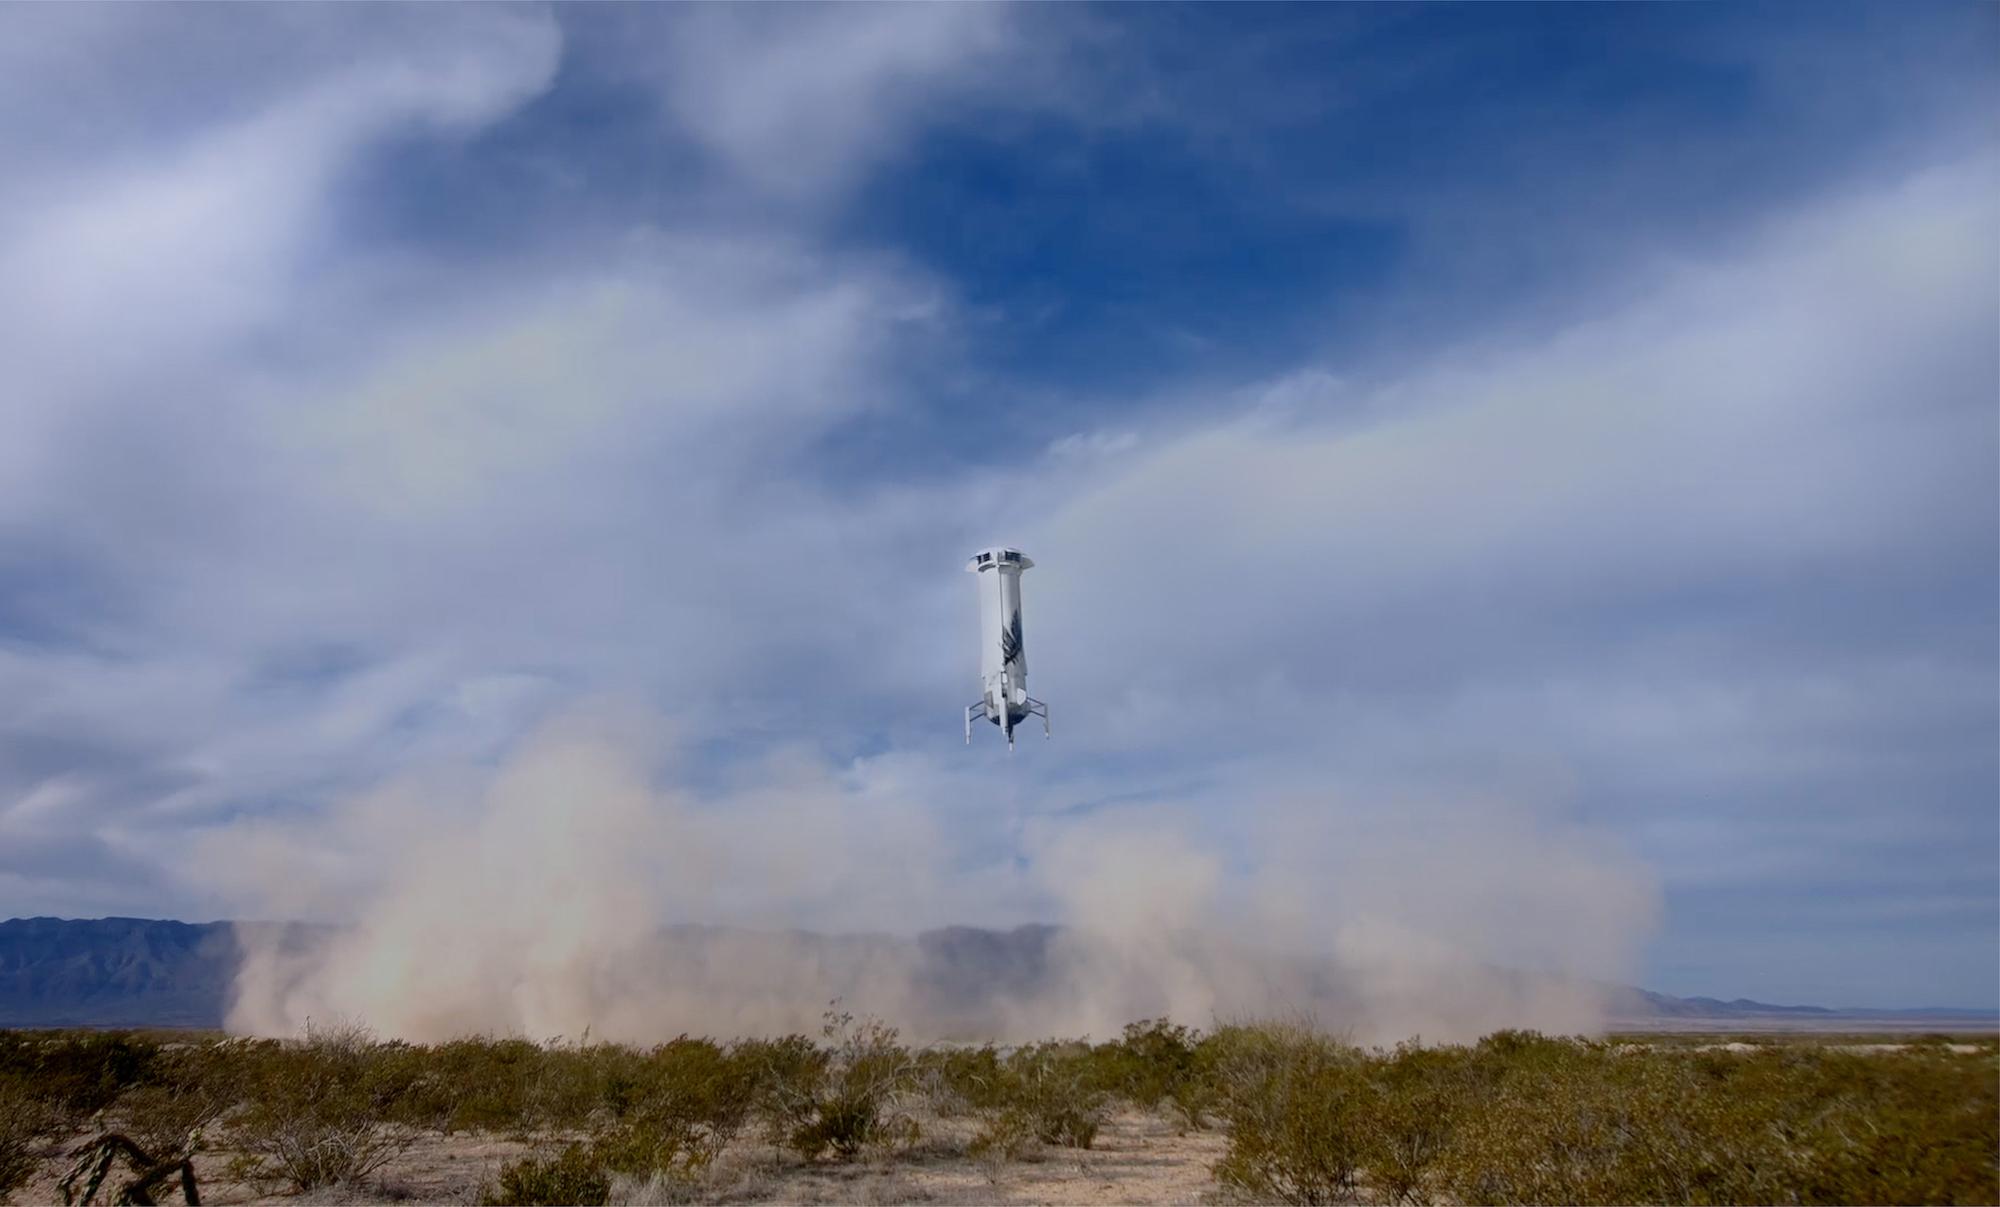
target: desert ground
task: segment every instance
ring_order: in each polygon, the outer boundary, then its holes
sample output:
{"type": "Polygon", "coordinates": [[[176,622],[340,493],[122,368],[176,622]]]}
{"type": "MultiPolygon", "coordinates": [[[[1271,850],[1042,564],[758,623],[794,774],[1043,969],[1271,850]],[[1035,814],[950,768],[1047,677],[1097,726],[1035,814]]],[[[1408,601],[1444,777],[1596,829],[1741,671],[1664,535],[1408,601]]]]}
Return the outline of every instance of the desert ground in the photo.
{"type": "MultiPolygon", "coordinates": [[[[845,1162],[808,1162],[777,1146],[755,1142],[731,1146],[702,1177],[674,1185],[629,1178],[617,1180],[615,1201],[637,1203],[703,1201],[732,1203],[1165,1204],[1205,1202],[1218,1194],[1210,1169],[1227,1145],[1218,1131],[1190,1131],[1162,1113],[1125,1110],[1109,1116],[1090,1149],[1051,1148],[1013,1160],[981,1160],[964,1151],[977,1125],[968,1120],[933,1120],[929,1139],[905,1148],[845,1162]]],[[[286,1194],[259,1180],[231,1179],[230,1166],[244,1154],[222,1149],[197,1153],[193,1163],[204,1204],[403,1202],[473,1204],[492,1190],[504,1165],[547,1148],[548,1144],[481,1133],[423,1135],[376,1173],[358,1182],[286,1194]]],[[[62,1202],[57,1184],[66,1163],[52,1160],[12,1200],[24,1204],[62,1202]]],[[[90,1137],[80,1132],[69,1139],[79,1145],[90,1137]]]]}
{"type": "MultiPolygon", "coordinates": [[[[906,1045],[888,1028],[842,1018],[819,1039],[677,1040],[650,1048],[475,1038],[428,1046],[379,1041],[359,1028],[286,1041],[150,1033],[0,1032],[0,1188],[19,1204],[70,1202],[85,1189],[95,1143],[111,1131],[134,1138],[159,1173],[186,1154],[204,1203],[1098,1203],[1831,1202],[1989,1203],[2000,1200],[2000,1040],[1989,1034],[1653,1033],[1586,1039],[1500,1031],[1474,1044],[1361,1048],[1299,1024],[1225,1025],[1206,1032],[1152,1020],[1107,1043],[1053,1042],[1011,1049],[906,1045]]],[[[113,1202],[137,1171],[116,1161],[90,1201],[113,1202]]],[[[179,1201],[177,1181],[165,1175],[140,1188],[159,1202],[179,1201]]]]}

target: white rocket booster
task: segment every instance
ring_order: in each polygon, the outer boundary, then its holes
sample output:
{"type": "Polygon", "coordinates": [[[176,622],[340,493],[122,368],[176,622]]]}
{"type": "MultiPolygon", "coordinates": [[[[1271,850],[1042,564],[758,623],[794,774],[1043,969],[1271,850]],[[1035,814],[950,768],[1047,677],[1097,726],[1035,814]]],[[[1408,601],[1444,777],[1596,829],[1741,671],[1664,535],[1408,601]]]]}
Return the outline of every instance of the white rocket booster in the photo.
{"type": "Polygon", "coordinates": [[[981,611],[981,671],[983,687],[983,699],[966,709],[966,740],[969,745],[973,719],[980,714],[1002,729],[1012,750],[1015,726],[1030,715],[1040,715],[1044,719],[1045,737],[1050,735],[1047,706],[1026,693],[1027,670],[1022,626],[1021,573],[1035,564],[1016,548],[992,548],[973,555],[966,568],[977,576],[981,611]]]}

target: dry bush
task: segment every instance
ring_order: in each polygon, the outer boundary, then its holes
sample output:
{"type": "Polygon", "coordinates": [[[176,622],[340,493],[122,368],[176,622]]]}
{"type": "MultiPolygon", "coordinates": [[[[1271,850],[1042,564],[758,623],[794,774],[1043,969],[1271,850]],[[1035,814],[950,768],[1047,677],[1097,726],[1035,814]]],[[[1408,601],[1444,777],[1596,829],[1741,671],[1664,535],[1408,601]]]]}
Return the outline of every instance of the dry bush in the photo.
{"type": "Polygon", "coordinates": [[[143,1035],[0,1032],[0,1189],[29,1176],[54,1134],[95,1112],[152,1151],[178,1149],[196,1126],[229,1133],[262,1175],[302,1188],[360,1179],[400,1152],[418,1128],[473,1129],[585,1139],[538,1155],[495,1195],[579,1198],[596,1186],[665,1203],[740,1195],[717,1180],[718,1154],[754,1120],[807,1159],[852,1156],[916,1139],[910,1104],[981,1119],[971,1154],[991,1162],[1029,1158],[1045,1144],[1089,1146],[1112,1099],[1218,1117],[1230,1124],[1229,1147],[1214,1172],[1230,1191],[1303,1204],[1366,1198],[1383,1202],[1988,1203],[2000,1200],[2000,1046],[1988,1039],[1914,1039],[1901,1050],[1846,1051],[1826,1041],[1789,1039],[1738,1051],[1689,1042],[1601,1044],[1502,1031],[1475,1045],[1364,1051],[1300,1026],[1222,1027],[1205,1036],[1159,1019],[1136,1023],[1111,1044],[1044,1043],[1003,1055],[991,1047],[908,1051],[889,1028],[829,1012],[823,1043],[802,1037],[721,1045],[686,1037],[652,1048],[474,1039],[428,1047],[374,1042],[358,1028],[317,1029],[306,1042],[191,1040],[163,1044],[143,1035]]]}
{"type": "Polygon", "coordinates": [[[753,1041],[729,1047],[685,1036],[647,1050],[605,1043],[468,1038],[426,1048],[377,1044],[373,1082],[389,1122],[447,1131],[470,1129],[519,1135],[592,1133],[591,1156],[608,1170],[642,1177],[653,1171],[686,1172],[707,1164],[745,1126],[772,1083],[789,1084],[831,1060],[805,1041],[775,1044],[753,1041]]]}
{"type": "Polygon", "coordinates": [[[612,1173],[609,1203],[636,1207],[679,1207],[686,1204],[730,1202],[746,1203],[787,1201],[781,1181],[768,1162],[715,1164],[696,1171],[656,1171],[643,1175],[612,1173]]]}
{"type": "Polygon", "coordinates": [[[366,1176],[405,1150],[415,1137],[409,1125],[392,1121],[399,1095],[411,1089],[414,1069],[406,1045],[378,1045],[363,1026],[341,1024],[312,1031],[304,1041],[267,1047],[249,1072],[246,1106],[232,1124],[237,1146],[257,1160],[261,1171],[299,1190],[352,1181],[366,1176]]]}
{"type": "Polygon", "coordinates": [[[977,1083],[978,1099],[974,1109],[983,1122],[968,1148],[972,1156],[988,1160],[1025,1158],[1038,1151],[1042,1144],[1084,1149],[1092,1146],[1107,1112],[1110,1095],[1101,1087],[1107,1079],[1106,1049],[1073,1042],[1050,1042],[1022,1048],[1003,1059],[995,1057],[982,1068],[977,1083]]]}
{"type": "Polygon", "coordinates": [[[917,1137],[917,1122],[896,1107],[901,1096],[914,1091],[917,1063],[897,1040],[897,1032],[875,1020],[856,1021],[852,1015],[831,1009],[825,1014],[824,1048],[802,1037],[743,1047],[742,1059],[759,1063],[758,1099],[775,1139],[810,1161],[829,1151],[842,1160],[852,1159],[869,1147],[913,1142],[917,1137]]]}
{"type": "Polygon", "coordinates": [[[116,1127],[147,1152],[161,1155],[190,1153],[245,1099],[249,1064],[257,1044],[205,1038],[163,1046],[145,1081],[126,1090],[108,1114],[116,1127]]]}
{"type": "Polygon", "coordinates": [[[134,1087],[145,1085],[157,1075],[161,1046],[150,1039],[123,1032],[0,1032],[0,1195],[27,1181],[39,1163],[38,1150],[59,1133],[74,1128],[87,1117],[107,1110],[134,1087]]]}
{"type": "Polygon", "coordinates": [[[0,1032],[0,1076],[19,1077],[33,1087],[36,1097],[64,1115],[80,1118],[109,1107],[129,1087],[145,1083],[153,1074],[161,1053],[159,1043],[126,1032],[0,1032]]]}
{"type": "Polygon", "coordinates": [[[1007,1117],[1017,1117],[1040,1143],[1087,1150],[1093,1143],[1108,1110],[1109,1094],[1101,1087],[1105,1076],[1093,1050],[1082,1044],[1051,1042],[1019,1049],[1005,1060],[998,1109],[988,1112],[989,1129],[1000,1135],[1012,1129],[1007,1117]]]}
{"type": "Polygon", "coordinates": [[[592,1136],[588,1148],[592,1162],[607,1172],[643,1178],[656,1174],[669,1177],[686,1177],[707,1166],[713,1154],[693,1145],[684,1133],[676,1129],[652,1127],[636,1121],[613,1126],[592,1136]]]}
{"type": "Polygon", "coordinates": [[[122,1121],[113,1126],[131,1139],[142,1149],[163,1159],[169,1155],[189,1156],[202,1144],[208,1131],[233,1104],[235,1099],[211,1092],[204,1084],[187,1087],[143,1086],[128,1092],[121,1101],[115,1116],[122,1121]]]}
{"type": "Polygon", "coordinates": [[[612,1184],[601,1166],[580,1144],[571,1144],[558,1156],[551,1158],[526,1157],[504,1165],[499,1174],[497,1186],[482,1196],[482,1203],[520,1207],[524,1205],[586,1205],[594,1207],[607,1203],[612,1184]]]}
{"type": "Polygon", "coordinates": [[[25,1078],[10,1074],[0,1074],[0,1198],[25,1183],[33,1174],[38,1164],[37,1148],[60,1127],[61,1113],[47,1099],[38,1094],[25,1078]]]}
{"type": "Polygon", "coordinates": [[[949,1118],[973,1115],[996,1105],[1001,1094],[1004,1075],[998,1050],[988,1043],[977,1048],[959,1047],[931,1048],[915,1054],[912,1075],[914,1091],[937,1116],[949,1118]]]}
{"type": "Polygon", "coordinates": [[[722,1201],[723,1195],[707,1176],[656,1170],[644,1175],[612,1174],[609,1202],[634,1207],[679,1207],[679,1205],[722,1201]]]}
{"type": "Polygon", "coordinates": [[[984,1112],[982,1124],[967,1145],[967,1152],[970,1157],[995,1164],[1030,1159],[1040,1152],[1042,1143],[1027,1112],[1019,1109],[994,1108],[984,1112]]]}

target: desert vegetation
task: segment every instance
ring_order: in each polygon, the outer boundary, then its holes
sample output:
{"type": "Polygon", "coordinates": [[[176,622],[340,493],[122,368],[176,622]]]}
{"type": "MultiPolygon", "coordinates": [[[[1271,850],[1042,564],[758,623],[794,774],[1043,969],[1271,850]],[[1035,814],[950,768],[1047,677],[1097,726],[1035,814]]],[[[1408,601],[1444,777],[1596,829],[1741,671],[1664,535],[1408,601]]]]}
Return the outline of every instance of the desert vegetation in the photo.
{"type": "MultiPolygon", "coordinates": [[[[1810,1042],[1562,1038],[1503,1031],[1473,1044],[1364,1049],[1306,1025],[1221,1025],[1200,1031],[1163,1020],[1135,1023],[1110,1042],[1064,1041],[1013,1047],[908,1044],[886,1025],[830,1010],[821,1035],[728,1041],[686,1036],[657,1046],[471,1038],[428,1047],[378,1040],[357,1026],[316,1027],[287,1042],[162,1033],[0,1032],[0,1191],[43,1202],[80,1145],[115,1130],[161,1161],[193,1155],[210,1202],[337,1192],[385,1198],[383,1176],[416,1145],[486,1138],[505,1145],[441,1196],[498,1203],[744,1201],[804,1198],[789,1177],[836,1169],[1047,1164],[1090,1151],[1113,1121],[1144,1117],[1159,1131],[1206,1138],[1198,1196],[1214,1202],[1357,1203],[1991,1203],[2000,1197],[2000,1049],[1990,1038],[1810,1042]]],[[[878,1186],[865,1197],[939,1197],[878,1186]]]]}

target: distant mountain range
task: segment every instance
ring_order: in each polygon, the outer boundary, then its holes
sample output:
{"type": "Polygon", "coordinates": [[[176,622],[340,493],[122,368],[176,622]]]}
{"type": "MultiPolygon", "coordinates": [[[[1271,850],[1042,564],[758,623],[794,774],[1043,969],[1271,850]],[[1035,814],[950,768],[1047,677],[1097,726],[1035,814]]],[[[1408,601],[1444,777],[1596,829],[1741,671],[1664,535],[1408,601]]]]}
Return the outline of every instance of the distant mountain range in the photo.
{"type": "Polygon", "coordinates": [[[0,1026],[144,1026],[213,1028],[221,1026],[239,954],[231,924],[124,918],[73,920],[39,917],[0,922],[0,1026]]]}
{"type": "MultiPolygon", "coordinates": [[[[235,926],[228,922],[193,923],[138,918],[64,919],[38,917],[0,921],[0,1027],[126,1027],[215,1028],[222,1026],[239,957],[235,926]]],[[[1992,1029],[2000,1025],[2000,1012],[1935,1008],[1871,1011],[1669,995],[1623,986],[1608,987],[1614,1027],[1667,1030],[1856,1029],[1992,1029]]],[[[976,995],[986,988],[1028,985],[1044,974],[1052,926],[1025,926],[1006,932],[956,926],[923,933],[916,939],[919,972],[930,990],[950,996],[976,995]]]]}

